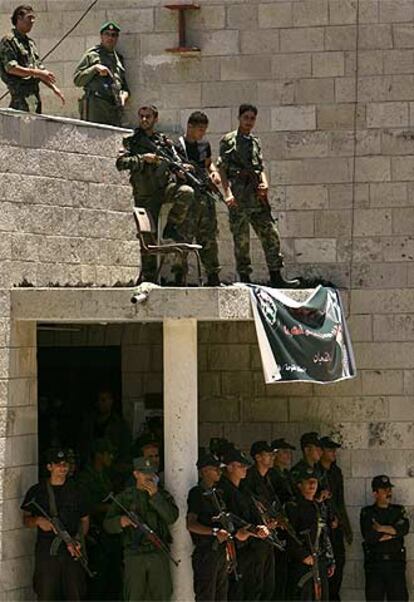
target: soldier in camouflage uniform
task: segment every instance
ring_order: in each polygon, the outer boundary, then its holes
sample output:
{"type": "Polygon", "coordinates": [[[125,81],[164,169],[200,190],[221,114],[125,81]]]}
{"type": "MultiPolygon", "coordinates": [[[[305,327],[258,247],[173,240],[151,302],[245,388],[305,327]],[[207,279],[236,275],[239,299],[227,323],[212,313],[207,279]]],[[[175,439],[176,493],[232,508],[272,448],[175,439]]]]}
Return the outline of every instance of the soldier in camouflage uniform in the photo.
{"type": "Polygon", "coordinates": [[[300,284],[297,280],[289,281],[282,278],[283,257],[280,251],[280,239],[277,227],[272,217],[267,195],[268,191],[268,182],[264,169],[261,145],[259,139],[251,133],[256,121],[257,109],[254,105],[244,104],[239,107],[239,126],[238,130],[225,134],[220,143],[220,155],[218,163],[225,193],[225,197],[229,210],[230,229],[233,235],[235,251],[236,267],[242,282],[250,282],[251,267],[250,246],[250,224],[261,241],[270,275],[270,284],[275,287],[294,288],[300,284]]]}
{"type": "Polygon", "coordinates": [[[129,89],[126,81],[124,59],[116,50],[120,29],[118,25],[111,20],[102,25],[100,30],[101,38],[101,43],[88,50],[82,58],[75,71],[74,78],[75,85],[84,88],[85,94],[79,102],[80,112],[80,117],[87,121],[116,126],[121,126],[124,107],[129,97],[129,89]]]}
{"type": "MultiPolygon", "coordinates": [[[[116,165],[118,170],[129,170],[135,205],[146,208],[150,213],[153,219],[157,223],[162,203],[174,203],[169,213],[167,223],[163,234],[165,239],[171,239],[177,242],[182,242],[186,240],[184,223],[194,202],[194,190],[176,176],[172,176],[168,165],[158,157],[150,145],[167,146],[170,151],[173,145],[164,135],[155,131],[155,126],[158,120],[158,109],[153,106],[143,106],[138,110],[139,126],[132,135],[123,139],[124,148],[117,160],[116,165]]],[[[154,282],[157,270],[156,256],[144,255],[142,259],[142,280],[154,282]]]]}
{"type": "MultiPolygon", "coordinates": [[[[220,266],[218,256],[218,247],[217,240],[218,228],[214,194],[212,190],[210,194],[196,193],[195,202],[188,215],[188,242],[192,242],[193,238],[203,247],[200,251],[200,257],[207,274],[207,286],[220,286],[219,276],[220,266]]],[[[209,185],[211,181],[216,187],[221,184],[220,176],[213,162],[210,143],[204,139],[209,123],[207,115],[200,111],[195,111],[188,117],[187,130],[185,136],[180,137],[176,150],[181,154],[184,160],[193,165],[197,176],[209,185]]]]}
{"type": "Polygon", "coordinates": [[[19,5],[14,11],[11,18],[13,26],[12,32],[1,39],[0,44],[0,77],[6,85],[11,96],[10,108],[28,112],[42,113],[42,108],[39,87],[40,80],[55,93],[64,104],[65,100],[60,89],[55,85],[56,77],[51,71],[46,70],[41,62],[35,42],[27,35],[32,29],[35,19],[34,11],[30,5],[19,5]]]}
{"type": "MultiPolygon", "coordinates": [[[[110,533],[122,533],[124,549],[124,600],[129,601],[143,600],[148,601],[169,601],[172,594],[172,583],[170,571],[170,562],[167,555],[154,546],[154,544],[134,527],[129,517],[122,513],[122,509],[113,503],[104,521],[104,527],[110,533]]],[[[149,461],[141,457],[134,460],[134,469],[133,473],[136,483],[135,487],[129,487],[116,497],[126,509],[137,512],[145,523],[152,528],[165,544],[169,544],[171,540],[168,526],[174,523],[178,517],[178,510],[172,497],[168,492],[158,486],[155,470],[149,461]]]]}

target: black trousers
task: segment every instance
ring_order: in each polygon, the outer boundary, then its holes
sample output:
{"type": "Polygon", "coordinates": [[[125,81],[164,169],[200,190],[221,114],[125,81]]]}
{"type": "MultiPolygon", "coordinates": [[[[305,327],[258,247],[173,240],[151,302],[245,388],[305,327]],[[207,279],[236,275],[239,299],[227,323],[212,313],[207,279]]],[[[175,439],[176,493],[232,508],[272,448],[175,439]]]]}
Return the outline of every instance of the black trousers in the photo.
{"type": "Polygon", "coordinates": [[[332,529],[330,533],[330,537],[333,549],[336,566],[334,575],[329,580],[329,600],[333,602],[341,602],[340,593],[343,577],[343,573],[346,559],[345,554],[344,532],[339,526],[337,529],[332,529]]]}
{"type": "Polygon", "coordinates": [[[49,601],[64,600],[77,601],[84,600],[86,595],[86,584],[85,573],[78,561],[75,561],[65,550],[56,556],[41,554],[36,554],[35,561],[35,567],[33,584],[35,592],[39,601],[49,601]]]}
{"type": "Polygon", "coordinates": [[[406,582],[405,567],[405,562],[397,561],[382,561],[365,565],[365,594],[367,602],[380,602],[385,601],[404,602],[408,601],[408,594],[406,582]]]}
{"type": "Polygon", "coordinates": [[[237,580],[233,573],[229,575],[229,583],[228,600],[234,602],[247,601],[254,600],[255,591],[254,576],[254,566],[255,559],[249,543],[246,545],[237,549],[237,558],[239,578],[237,580]]]}
{"type": "Polygon", "coordinates": [[[252,553],[254,557],[254,561],[252,569],[252,576],[255,590],[253,600],[257,600],[268,601],[273,600],[275,585],[275,568],[274,547],[267,543],[258,539],[256,539],[251,542],[252,553]]]}
{"type": "Polygon", "coordinates": [[[282,552],[276,549],[275,552],[275,584],[274,591],[273,600],[279,602],[285,602],[288,598],[288,557],[286,552],[282,552]]]}
{"type": "MultiPolygon", "coordinates": [[[[289,591],[288,600],[297,600],[311,602],[315,599],[314,582],[310,574],[311,567],[307,566],[302,563],[294,562],[289,562],[289,574],[288,578],[289,582],[289,591]],[[298,586],[300,581],[304,575],[309,575],[310,577],[303,585],[302,587],[298,586]]],[[[319,570],[321,582],[321,600],[326,601],[329,599],[327,569],[325,562],[319,560],[319,570]]]]}
{"type": "Polygon", "coordinates": [[[228,586],[228,576],[227,572],[225,544],[220,544],[215,549],[211,546],[200,546],[195,548],[192,558],[195,600],[198,602],[224,602],[227,600],[228,586]]]}

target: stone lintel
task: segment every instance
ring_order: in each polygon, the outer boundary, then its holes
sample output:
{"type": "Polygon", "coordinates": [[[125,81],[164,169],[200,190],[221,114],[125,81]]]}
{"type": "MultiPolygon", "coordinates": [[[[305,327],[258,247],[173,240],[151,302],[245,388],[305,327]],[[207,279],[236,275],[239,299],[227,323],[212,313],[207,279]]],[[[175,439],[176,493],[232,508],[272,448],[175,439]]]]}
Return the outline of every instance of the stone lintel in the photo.
{"type": "MultiPolygon", "coordinates": [[[[219,321],[223,320],[246,321],[253,319],[248,289],[240,286],[230,286],[219,288],[180,288],[164,287],[150,289],[146,301],[134,304],[130,301],[137,289],[127,288],[39,288],[15,289],[11,291],[12,303],[12,316],[14,320],[28,320],[40,322],[84,323],[103,322],[159,322],[165,319],[194,319],[202,321],[219,321]]],[[[283,291],[297,301],[302,301],[310,295],[311,289],[294,291],[283,291]]]]}

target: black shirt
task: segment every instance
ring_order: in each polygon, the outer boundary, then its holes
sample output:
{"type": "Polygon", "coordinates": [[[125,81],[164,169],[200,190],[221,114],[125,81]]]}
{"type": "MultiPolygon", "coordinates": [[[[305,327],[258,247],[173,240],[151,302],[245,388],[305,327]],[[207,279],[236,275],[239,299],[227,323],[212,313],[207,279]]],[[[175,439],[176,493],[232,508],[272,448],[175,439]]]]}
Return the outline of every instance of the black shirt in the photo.
{"type": "Polygon", "coordinates": [[[387,508],[381,508],[374,504],[362,508],[360,516],[360,524],[362,536],[364,540],[364,549],[367,561],[372,560],[405,560],[404,543],[403,537],[409,532],[409,520],[404,506],[394,504],[390,504],[387,508]],[[383,534],[374,530],[373,525],[374,520],[382,525],[390,525],[396,529],[397,535],[390,540],[380,542],[379,540],[383,534]]]}
{"type": "Polygon", "coordinates": [[[302,495],[298,495],[297,500],[287,503],[286,508],[286,512],[290,522],[296,534],[303,543],[302,546],[290,536],[287,537],[287,551],[289,556],[293,561],[302,562],[311,552],[310,546],[305,532],[309,531],[311,541],[319,550],[319,556],[324,558],[330,564],[334,562],[331,544],[329,538],[326,524],[322,522],[320,508],[317,502],[305,499],[302,495]]]}
{"type": "MultiPolygon", "coordinates": [[[[207,490],[200,484],[195,486],[190,490],[187,501],[188,507],[188,514],[195,514],[198,522],[203,526],[220,528],[219,522],[213,520],[214,517],[218,515],[219,511],[215,506],[211,496],[204,495],[207,490]]],[[[197,534],[192,532],[190,532],[194,545],[211,545],[215,540],[215,536],[197,534]]]]}
{"type": "Polygon", "coordinates": [[[290,475],[289,471],[286,469],[282,470],[278,468],[272,468],[269,470],[268,477],[270,482],[277,496],[282,504],[292,500],[295,498],[295,487],[290,475]]]}
{"type": "Polygon", "coordinates": [[[212,155],[210,143],[208,141],[192,142],[189,141],[184,138],[180,138],[180,143],[177,150],[182,155],[184,154],[186,159],[200,168],[205,169],[206,167],[206,160],[210,159],[212,155]],[[185,150],[183,146],[184,141],[185,150]]]}
{"type": "MultiPolygon", "coordinates": [[[[68,480],[62,485],[54,485],[52,488],[54,494],[58,516],[64,526],[71,536],[75,536],[79,532],[80,519],[88,515],[88,508],[85,500],[81,495],[80,491],[76,485],[72,480],[68,480]]],[[[41,512],[32,506],[27,504],[34,499],[50,516],[52,513],[50,506],[46,481],[42,481],[29,489],[20,508],[34,516],[42,516],[41,512]]],[[[37,545],[48,547],[52,543],[56,536],[52,531],[46,532],[37,527],[37,545]]],[[[65,547],[61,545],[61,549],[65,547]]]]}

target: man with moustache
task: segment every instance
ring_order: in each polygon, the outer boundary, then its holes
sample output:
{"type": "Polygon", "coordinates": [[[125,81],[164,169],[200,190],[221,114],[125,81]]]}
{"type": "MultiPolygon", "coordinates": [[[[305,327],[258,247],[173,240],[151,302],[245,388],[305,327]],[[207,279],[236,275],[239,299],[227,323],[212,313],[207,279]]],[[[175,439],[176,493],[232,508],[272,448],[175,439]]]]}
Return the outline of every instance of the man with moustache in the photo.
{"type": "Polygon", "coordinates": [[[408,595],[405,572],[406,568],[406,551],[403,537],[409,533],[409,520],[404,506],[392,503],[392,491],[393,485],[387,475],[377,475],[373,479],[371,484],[374,498],[374,504],[362,508],[360,516],[360,526],[363,539],[365,578],[365,592],[366,600],[374,602],[391,600],[404,602],[408,600],[408,595]]]}
{"type": "Polygon", "coordinates": [[[29,4],[16,6],[11,18],[13,28],[11,33],[2,38],[0,42],[0,77],[6,85],[11,96],[10,108],[22,111],[38,113],[42,113],[42,107],[39,82],[44,82],[64,104],[65,100],[63,93],[56,85],[56,76],[50,71],[46,70],[40,59],[36,44],[28,35],[32,28],[36,18],[33,9],[29,4]]]}
{"type": "Polygon", "coordinates": [[[217,486],[221,475],[221,462],[211,454],[204,454],[197,462],[200,480],[198,484],[190,490],[188,498],[187,528],[190,533],[194,546],[192,560],[195,598],[197,602],[203,601],[208,602],[223,602],[227,600],[228,582],[226,554],[226,543],[229,533],[213,518],[217,516],[218,511],[208,493],[217,486]]]}
{"type": "MultiPolygon", "coordinates": [[[[173,203],[163,234],[164,239],[171,239],[176,242],[185,242],[186,238],[184,230],[184,225],[189,212],[194,202],[194,189],[189,186],[178,176],[173,176],[167,164],[151,149],[154,144],[161,147],[168,146],[169,151],[174,148],[172,142],[168,140],[164,134],[156,131],[156,125],[158,121],[158,109],[154,106],[141,106],[138,111],[139,124],[132,135],[123,139],[123,147],[116,162],[116,166],[119,171],[129,171],[135,206],[144,207],[151,215],[157,225],[162,203],[173,203]]],[[[143,255],[142,260],[142,281],[155,282],[157,271],[157,259],[155,255],[143,255]]]]}
{"type": "Polygon", "coordinates": [[[77,601],[85,599],[86,587],[85,573],[80,563],[75,560],[81,549],[81,541],[89,530],[89,520],[87,503],[72,479],[67,479],[69,466],[66,450],[51,448],[46,453],[46,465],[49,475],[47,479],[31,487],[27,492],[21,507],[23,511],[23,523],[27,528],[37,528],[37,535],[35,553],[34,589],[39,600],[62,600],[62,595],[65,600],[77,601]],[[68,532],[78,543],[67,545],[57,537],[51,522],[45,518],[37,508],[29,503],[33,500],[53,518],[58,517],[68,532]]]}
{"type": "Polygon", "coordinates": [[[76,68],[74,76],[74,82],[76,86],[84,88],[84,97],[79,101],[80,109],[80,118],[92,122],[116,126],[121,126],[124,108],[130,94],[125,74],[125,66],[123,57],[116,49],[121,28],[113,21],[106,21],[100,29],[100,43],[87,51],[76,68]]]}
{"type": "MultiPolygon", "coordinates": [[[[148,601],[169,601],[172,594],[172,582],[170,568],[170,562],[167,556],[136,528],[131,520],[114,501],[104,519],[104,529],[111,534],[122,534],[124,554],[124,600],[131,601],[143,600],[148,601]]],[[[127,488],[115,497],[127,510],[137,512],[141,518],[158,536],[168,546],[171,542],[169,527],[178,519],[178,509],[172,496],[163,488],[159,487],[155,469],[150,460],[140,457],[133,460],[135,485],[127,488]]]]}

